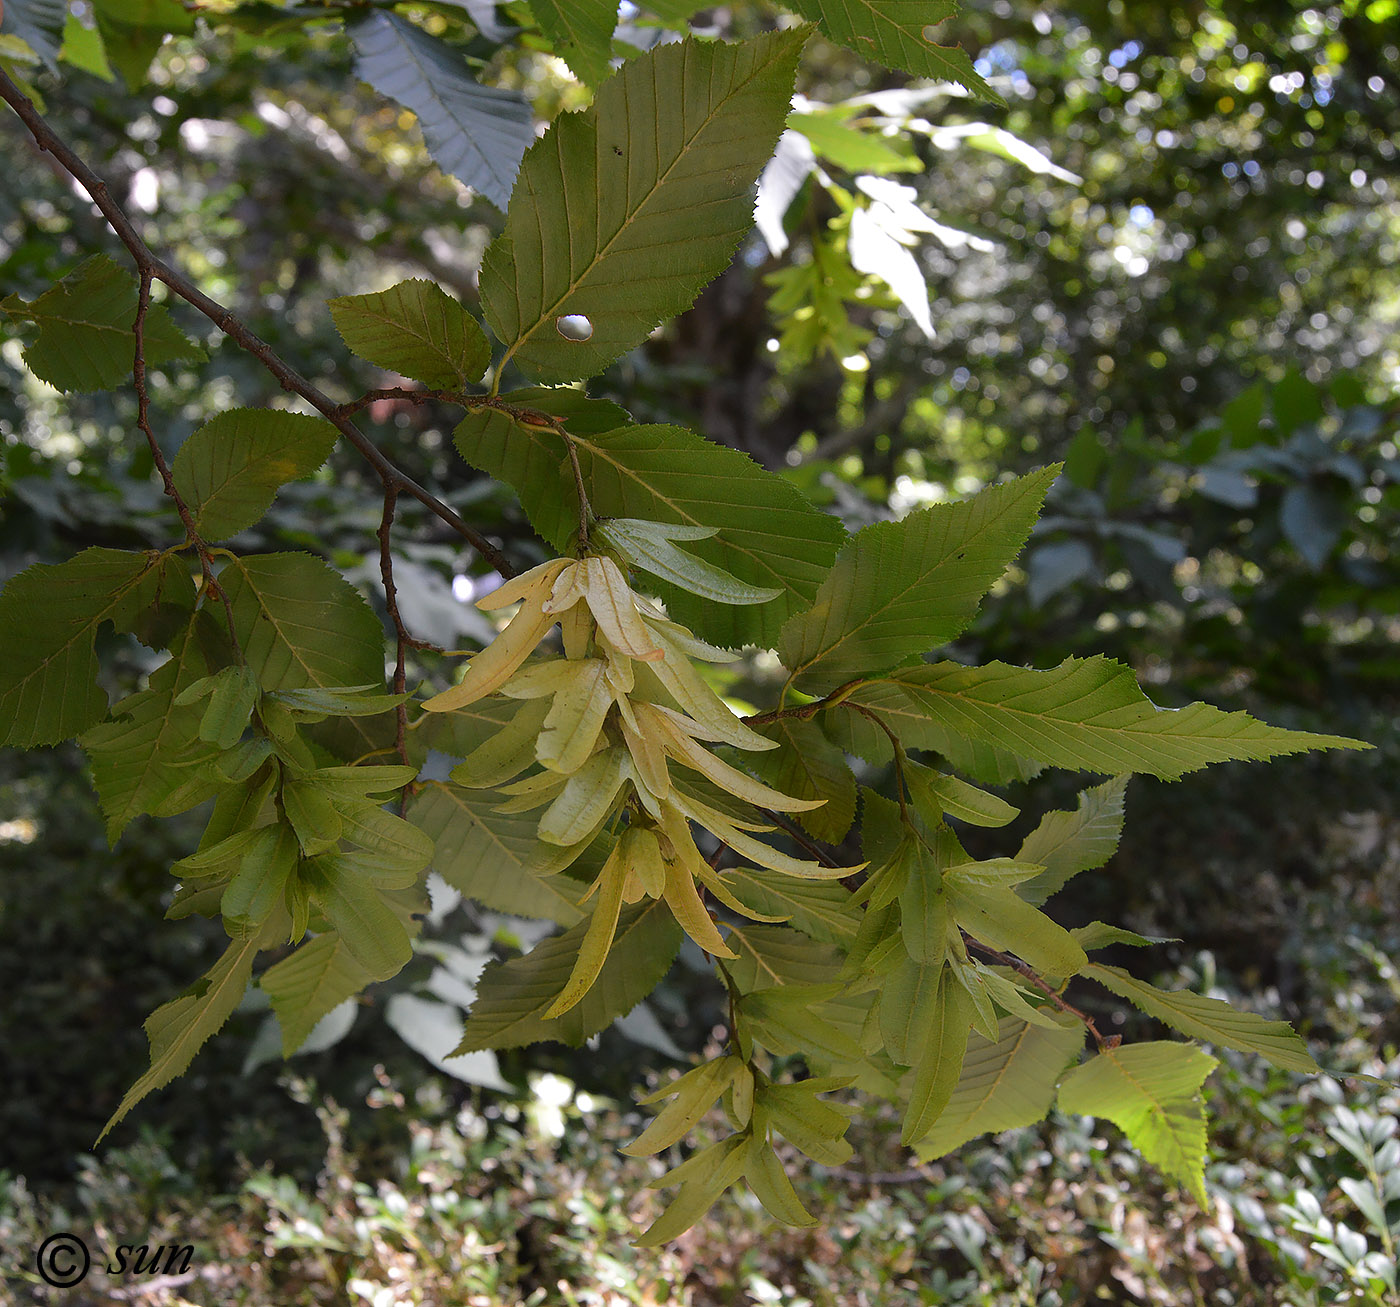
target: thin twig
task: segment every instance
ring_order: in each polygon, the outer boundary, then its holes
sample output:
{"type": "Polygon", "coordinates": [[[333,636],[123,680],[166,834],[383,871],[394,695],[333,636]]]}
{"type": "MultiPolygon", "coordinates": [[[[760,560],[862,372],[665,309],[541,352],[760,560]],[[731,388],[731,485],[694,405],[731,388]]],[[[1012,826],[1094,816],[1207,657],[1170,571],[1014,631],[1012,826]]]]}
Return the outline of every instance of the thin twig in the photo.
{"type": "Polygon", "coordinates": [[[832,855],[817,844],[794,822],[777,812],[761,807],[758,810],[766,820],[777,826],[816,861],[824,867],[833,868],[841,865],[832,855]]]}
{"type": "Polygon", "coordinates": [[[0,68],[0,97],[16,112],[41,150],[47,152],[85,189],[131,257],[142,275],[160,281],[210,320],[261,363],[286,391],[297,394],[328,419],[371,466],[383,484],[415,499],[465,539],[504,577],[515,575],[505,555],[446,504],[394,465],[330,398],[292,368],[234,314],[200,290],[189,279],[153,254],[122,208],[112,199],[106,183],[58,136],[7,74],[0,68]]]}
{"type": "MultiPolygon", "coordinates": [[[[406,652],[410,638],[404,626],[397,602],[397,592],[393,574],[391,535],[398,493],[394,485],[385,485],[381,522],[376,534],[380,545],[380,570],[385,593],[386,607],[395,631],[396,647],[396,661],[391,692],[397,695],[406,695],[406,652]]],[[[407,705],[401,701],[396,708],[396,729],[395,746],[401,762],[408,764],[406,742],[407,722],[407,705]]]]}
{"type": "Polygon", "coordinates": [[[242,659],[231,602],[216,578],[209,549],[199,532],[192,512],[175,485],[172,473],[150,423],[150,401],[146,375],[145,328],[151,303],[152,276],[144,268],[139,275],[138,303],[132,330],[134,340],[133,381],[137,402],[137,424],[145,438],[166,494],[173,502],[186,532],[188,542],[193,546],[200,560],[204,593],[222,600],[231,642],[241,663],[242,659]]]}
{"type": "Polygon", "coordinates": [[[335,406],[335,413],[340,417],[347,418],[380,401],[399,401],[419,405],[434,402],[450,403],[466,407],[475,396],[469,396],[460,391],[436,389],[421,389],[405,387],[386,387],[368,391],[351,401],[335,406]]]}
{"type": "Polygon", "coordinates": [[[1100,1051],[1108,1051],[1121,1045],[1121,1036],[1115,1035],[1103,1036],[1089,1015],[1065,1000],[1059,992],[1047,982],[1028,964],[1012,955],[993,948],[978,941],[964,931],[962,935],[964,943],[1000,964],[1008,967],[1015,971],[1045,995],[1057,1009],[1078,1019],[1089,1031],[1100,1051]]]}

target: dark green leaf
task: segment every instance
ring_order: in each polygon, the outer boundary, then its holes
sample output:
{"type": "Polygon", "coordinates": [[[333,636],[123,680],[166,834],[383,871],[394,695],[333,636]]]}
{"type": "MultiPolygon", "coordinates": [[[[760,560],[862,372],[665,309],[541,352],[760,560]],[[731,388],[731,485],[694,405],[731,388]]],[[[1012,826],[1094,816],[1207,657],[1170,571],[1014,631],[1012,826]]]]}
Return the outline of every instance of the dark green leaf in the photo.
{"type": "Polygon", "coordinates": [[[646,900],[622,910],[613,945],[596,981],[580,1002],[560,1017],[546,1022],[543,1016],[568,981],[588,924],[584,920],[559,935],[543,941],[522,957],[490,965],[482,975],[459,1052],[517,1046],[549,1039],[577,1046],[646,997],[669,968],[680,946],[681,932],[664,901],[646,900]]]}
{"type": "MultiPolygon", "coordinates": [[[[89,258],[55,286],[27,304],[15,294],[0,302],[0,307],[20,322],[33,322],[38,328],[37,340],[25,351],[25,362],[38,377],[63,391],[90,391],[114,388],[131,379],[135,340],[132,330],[137,309],[137,285],[133,276],[104,254],[89,258]]],[[[203,360],[206,351],[182,333],[163,305],[151,305],[144,328],[146,364],[157,365],[178,360],[203,360]]]]}
{"type": "Polygon", "coordinates": [[[367,361],[434,387],[452,387],[480,380],[490,361],[490,346],[479,324],[459,303],[432,282],[408,279],[382,292],[336,297],[327,302],[335,324],[349,348],[367,361]]]}
{"type": "Polygon", "coordinates": [[[191,434],[178,451],[171,468],[177,490],[194,513],[198,534],[209,540],[225,539],[256,523],[268,509],[278,488],[286,482],[311,475],[326,461],[338,437],[334,428],[321,418],[281,410],[233,409],[220,413],[191,434]]]}
{"type": "Polygon", "coordinates": [[[689,307],[701,287],[725,268],[738,241],[752,224],[752,187],[783,127],[805,29],[793,29],[734,44],[688,40],[659,47],[633,60],[601,86],[593,106],[579,114],[563,114],[525,157],[502,234],[489,247],[480,275],[486,320],[520,367],[543,380],[570,381],[591,376],[646,337],[658,324],[689,307]]]}

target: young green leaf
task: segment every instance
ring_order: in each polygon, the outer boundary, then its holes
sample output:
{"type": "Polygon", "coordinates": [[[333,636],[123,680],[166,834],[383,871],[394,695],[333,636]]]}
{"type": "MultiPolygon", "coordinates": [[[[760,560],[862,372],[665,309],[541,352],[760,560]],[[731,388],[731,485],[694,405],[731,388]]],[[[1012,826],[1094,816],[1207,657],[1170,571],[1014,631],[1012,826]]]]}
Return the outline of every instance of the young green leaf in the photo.
{"type": "Polygon", "coordinates": [[[337,933],[327,932],[309,940],[262,974],[258,985],[268,994],[281,1029],[284,1056],[290,1057],[304,1042],[318,1021],[342,1002],[360,993],[372,980],[370,973],[356,958],[337,933]]]}
{"type": "Polygon", "coordinates": [[[849,680],[886,670],[953,640],[974,617],[982,597],[1005,570],[1028,536],[1048,487],[1058,473],[1059,465],[988,488],[965,501],[921,509],[898,521],[875,523],[850,538],[819,590],[811,608],[792,617],[784,624],[777,652],[799,688],[814,694],[826,693],[849,680]]]}
{"type": "Polygon", "coordinates": [[[187,799],[189,808],[206,798],[219,784],[219,779],[189,766],[185,751],[197,736],[203,705],[176,707],[173,702],[187,688],[207,675],[208,665],[192,624],[172,639],[169,659],[150,674],[146,688],[116,704],[109,720],[88,729],[78,740],[90,759],[94,783],[105,816],[108,840],[113,844],[132,819],[143,813],[184,810],[168,806],[187,799]]]}
{"type": "Polygon", "coordinates": [[[707,1061],[664,1085],[656,1091],[638,1100],[643,1106],[670,1099],[639,1137],[619,1150],[630,1156],[644,1156],[663,1151],[684,1138],[714,1106],[747,1067],[738,1057],[731,1054],[707,1061]]]}
{"type": "Polygon", "coordinates": [[[889,67],[899,68],[916,76],[957,83],[978,97],[999,104],[1005,103],[975,70],[971,58],[960,48],[941,46],[933,41],[933,28],[958,11],[956,0],[784,0],[788,7],[819,24],[825,36],[865,57],[873,57],[889,67]]]}
{"type": "Polygon", "coordinates": [[[460,303],[432,282],[413,278],[380,292],[334,297],[327,304],[344,343],[360,357],[383,368],[417,380],[431,387],[452,388],[480,380],[490,362],[490,345],[479,324],[460,303]]]}
{"type": "Polygon", "coordinates": [[[411,958],[413,951],[409,931],[381,888],[355,872],[334,853],[302,863],[300,874],[333,929],[372,980],[384,980],[396,975],[411,958]]]}
{"type": "MultiPolygon", "coordinates": [[[[35,375],[64,392],[84,392],[115,388],[131,378],[135,343],[133,330],[139,294],[134,276],[104,254],[90,257],[55,286],[27,304],[14,294],[0,301],[0,309],[16,321],[34,323],[38,328],[37,340],[25,351],[25,363],[35,375]]],[[[150,306],[143,332],[145,359],[148,365],[207,358],[205,350],[182,333],[162,304],[150,306]]]]}
{"type": "Polygon", "coordinates": [[[543,1018],[569,979],[588,926],[583,921],[561,934],[542,941],[522,957],[489,965],[482,974],[459,1052],[514,1047],[549,1039],[576,1046],[631,1010],[659,983],[680,948],[681,932],[665,903],[649,899],[622,909],[612,946],[598,978],[579,1003],[555,1020],[543,1018]]]}
{"type": "Polygon", "coordinates": [[[948,1105],[958,1084],[968,1042],[973,1015],[972,1002],[965,989],[949,976],[944,976],[926,1013],[915,1059],[901,1135],[901,1144],[907,1147],[930,1132],[948,1105]]]}
{"type": "Polygon", "coordinates": [[[929,1160],[951,1152],[979,1135],[1035,1124],[1044,1118],[1054,1100],[1057,1081],[1084,1044],[1084,1030],[1077,1022],[1055,1022],[1047,1029],[1012,1017],[1002,1017],[994,1042],[973,1031],[969,1036],[961,1071],[950,1099],[929,1133],[914,1143],[920,1159],[929,1160]]]}
{"type": "MultiPolygon", "coordinates": [[[[107,715],[107,696],[96,684],[98,664],[93,644],[100,626],[110,621],[120,630],[131,630],[143,611],[158,603],[171,580],[161,555],[91,547],[60,564],[31,566],[11,579],[0,593],[0,626],[7,634],[6,656],[0,664],[0,743],[27,747],[54,743],[79,734],[107,715]]],[[[189,589],[188,574],[183,575],[185,590],[189,589]]]]}
{"type": "Polygon", "coordinates": [[[1286,1022],[1266,1019],[1251,1012],[1238,1010],[1224,1001],[1186,991],[1165,991],[1140,980],[1120,968],[1091,962],[1080,972],[1136,1005],[1140,1010],[1192,1038],[1255,1054],[1284,1069],[1302,1073],[1317,1073],[1321,1070],[1296,1032],[1286,1022]]]}
{"type": "Polygon", "coordinates": [[[756,1125],[765,1123],[814,1161],[826,1166],[839,1166],[848,1161],[855,1150],[844,1137],[855,1109],[845,1104],[822,1100],[819,1095],[847,1087],[852,1083],[848,1077],[810,1077],[792,1084],[760,1083],[756,1090],[754,1114],[756,1125]]]}
{"type": "Polygon", "coordinates": [[[322,418],[274,409],[234,409],[221,412],[190,435],[177,452],[170,470],[177,490],[194,513],[196,531],[207,540],[227,539],[257,522],[266,513],[280,485],[309,476],[322,466],[336,442],[337,430],[322,418]]]}
{"type": "Polygon", "coordinates": [[[654,48],[605,81],[588,111],[562,115],[525,156],[509,207],[505,229],[488,249],[481,271],[482,301],[488,323],[520,368],[547,381],[571,381],[595,375],[662,322],[689,307],[700,288],[725,268],[738,241],[752,223],[752,185],[773,150],[787,111],[798,56],[808,29],[797,28],[734,44],[688,40],[654,48]],[[565,335],[561,327],[576,320],[581,330],[565,335]]]}
{"type": "Polygon", "coordinates": [[[655,1182],[655,1188],[679,1183],[679,1191],[665,1211],[633,1242],[638,1247],[656,1247],[677,1237],[699,1221],[724,1191],[741,1178],[748,1163],[747,1144],[750,1136],[746,1133],[732,1136],[695,1154],[655,1182]]]}
{"type": "Polygon", "coordinates": [[[634,519],[614,518],[599,522],[592,532],[593,538],[606,549],[616,554],[630,566],[646,572],[698,598],[725,604],[755,604],[769,602],[783,593],[778,587],[760,587],[745,585],[730,574],[676,547],[673,541],[677,539],[706,539],[718,533],[718,528],[677,526],[634,519]]]}
{"type": "Polygon", "coordinates": [[[939,773],[918,763],[906,760],[903,771],[915,808],[929,825],[941,823],[945,814],[977,826],[997,827],[1006,825],[1019,814],[1019,810],[999,797],[988,793],[954,776],[939,773]]]}
{"type": "Polygon", "coordinates": [[[946,662],[905,668],[855,690],[850,701],[875,708],[903,738],[902,726],[909,721],[942,729],[951,735],[986,742],[1053,766],[1112,774],[1143,772],[1168,780],[1218,761],[1266,758],[1318,748],[1369,749],[1369,744],[1340,737],[1271,727],[1240,712],[1225,712],[1200,702],[1175,711],[1157,708],[1144,696],[1130,668],[1096,655],[1087,659],[1071,658],[1051,670],[1024,669],[994,662],[975,668],[946,662]]]}
{"type": "Polygon", "coordinates": [[[755,1196],[774,1219],[792,1227],[809,1228],[818,1225],[818,1219],[803,1206],[773,1149],[766,1139],[755,1136],[749,1140],[744,1176],[755,1196]]]}
{"type": "Polygon", "coordinates": [[[1040,863],[1045,870],[1017,887],[1021,897],[1034,904],[1040,905],[1075,875],[1104,865],[1116,850],[1123,826],[1125,791],[1129,777],[1124,775],[1080,792],[1076,812],[1050,811],[1025,839],[1017,855],[1017,861],[1040,863]]]}
{"type": "MultiPolygon", "coordinates": [[[[1088,961],[1081,947],[1067,931],[1019,896],[1009,880],[998,884],[979,874],[984,864],[973,864],[965,868],[952,868],[943,877],[953,914],[960,928],[989,947],[1014,953],[1038,971],[1050,976],[1067,977],[1077,974],[1088,961]]],[[[1020,868],[1012,874],[1023,879],[1035,873],[1035,868],[1009,862],[1010,867],[1020,868]]]]}
{"type": "Polygon", "coordinates": [[[1194,1045],[1172,1042],[1148,1042],[1104,1050],[1071,1072],[1061,1084],[1057,1104],[1062,1111],[1109,1119],[1120,1128],[1142,1155],[1172,1178],[1184,1184],[1203,1207],[1208,1203],[1203,1174],[1207,1142],[1200,1088],[1218,1062],[1194,1045]]]}
{"type": "Polygon", "coordinates": [[[297,839],[288,826],[279,823],[263,827],[253,833],[242,853],[238,869],[223,892],[220,907],[227,929],[242,934],[266,921],[281,901],[288,880],[296,867],[298,856],[297,839]]]}

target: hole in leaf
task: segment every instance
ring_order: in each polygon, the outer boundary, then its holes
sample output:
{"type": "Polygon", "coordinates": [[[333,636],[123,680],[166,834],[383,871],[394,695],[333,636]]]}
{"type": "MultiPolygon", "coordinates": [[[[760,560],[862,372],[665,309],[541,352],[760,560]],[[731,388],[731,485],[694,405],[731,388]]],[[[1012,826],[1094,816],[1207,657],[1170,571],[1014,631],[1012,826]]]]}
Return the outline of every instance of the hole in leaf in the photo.
{"type": "Polygon", "coordinates": [[[933,24],[928,24],[923,27],[921,35],[925,41],[931,44],[936,44],[937,32],[937,27],[933,24]]]}
{"type": "Polygon", "coordinates": [[[593,325],[587,316],[579,314],[570,314],[559,317],[556,321],[556,327],[562,337],[568,340],[578,342],[586,341],[593,335],[593,325]]]}

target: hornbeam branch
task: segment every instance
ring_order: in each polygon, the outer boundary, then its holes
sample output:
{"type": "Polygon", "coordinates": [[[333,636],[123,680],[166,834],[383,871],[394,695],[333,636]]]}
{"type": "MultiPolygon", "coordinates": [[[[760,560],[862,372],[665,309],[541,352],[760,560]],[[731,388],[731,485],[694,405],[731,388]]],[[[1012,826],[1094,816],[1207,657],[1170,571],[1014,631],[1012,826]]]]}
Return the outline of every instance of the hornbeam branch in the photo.
{"type": "Polygon", "coordinates": [[[350,419],[350,414],[292,368],[234,314],[200,290],[189,279],[155,255],[110,193],[106,183],[57,135],[8,75],[0,68],[0,97],[15,111],[41,150],[47,152],[85,189],[135,263],[141,278],[159,281],[214,323],[246,351],[256,357],[287,391],[297,394],[331,422],[372,468],[386,489],[415,499],[465,539],[503,576],[513,576],[514,570],[501,551],[446,504],[392,463],[350,419]]]}

